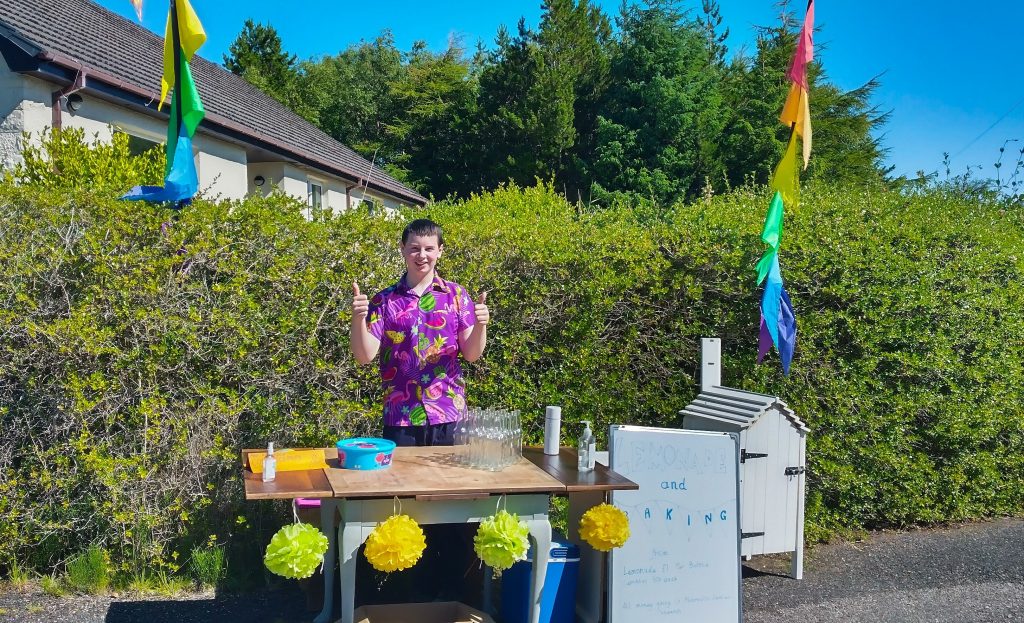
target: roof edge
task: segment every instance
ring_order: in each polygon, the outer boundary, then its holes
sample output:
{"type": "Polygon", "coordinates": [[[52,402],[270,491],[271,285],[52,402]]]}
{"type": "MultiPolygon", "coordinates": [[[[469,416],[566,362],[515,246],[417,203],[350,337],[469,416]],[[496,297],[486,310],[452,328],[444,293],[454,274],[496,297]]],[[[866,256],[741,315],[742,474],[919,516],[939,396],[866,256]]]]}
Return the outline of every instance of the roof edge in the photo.
{"type": "MultiPolygon", "coordinates": [[[[425,206],[430,200],[411,189],[409,193],[397,193],[374,182],[372,174],[368,179],[357,172],[343,170],[332,164],[308,154],[304,154],[275,139],[258,136],[248,127],[216,114],[207,113],[199,128],[213,134],[224,134],[209,126],[219,126],[232,133],[242,135],[252,143],[337,177],[354,181],[357,186],[366,186],[375,192],[407,201],[416,206],[425,206]]],[[[155,90],[148,90],[118,78],[102,70],[97,70],[61,53],[39,47],[10,29],[4,28],[0,35],[16,44],[14,37],[25,45],[17,46],[28,52],[24,46],[29,45],[37,51],[35,58],[43,63],[50,63],[71,71],[86,71],[90,78],[97,80],[119,90],[147,101],[143,102],[131,102],[149,114],[156,116],[165,115],[154,107],[160,96],[155,90]]],[[[68,80],[47,71],[41,66],[31,70],[11,70],[20,73],[33,73],[44,79],[68,80]]],[[[114,97],[120,97],[115,93],[108,93],[114,97]]]]}

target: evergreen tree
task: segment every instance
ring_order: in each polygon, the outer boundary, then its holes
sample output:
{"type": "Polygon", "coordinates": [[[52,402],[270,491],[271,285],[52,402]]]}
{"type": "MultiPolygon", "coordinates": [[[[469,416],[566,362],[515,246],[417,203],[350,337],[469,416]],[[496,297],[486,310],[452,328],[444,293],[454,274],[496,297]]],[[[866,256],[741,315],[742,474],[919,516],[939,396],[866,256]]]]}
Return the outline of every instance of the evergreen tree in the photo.
{"type": "Polygon", "coordinates": [[[508,180],[524,185],[532,184],[538,172],[536,156],[537,151],[532,131],[535,125],[535,117],[528,104],[530,94],[536,85],[538,68],[535,35],[521,18],[516,36],[512,37],[504,26],[499,28],[494,50],[488,53],[480,78],[477,125],[479,142],[474,146],[481,169],[479,176],[482,188],[492,188],[508,180]]]}
{"type": "Polygon", "coordinates": [[[224,66],[231,72],[243,77],[263,91],[287,105],[295,98],[289,91],[292,89],[297,72],[295,55],[289,54],[282,49],[282,41],[273,26],[254,23],[252,19],[247,19],[242,30],[229,47],[229,54],[224,55],[224,66]]]}
{"type": "Polygon", "coordinates": [[[700,22],[705,38],[705,43],[709,59],[719,66],[724,65],[727,49],[725,42],[729,34],[729,28],[720,31],[722,20],[717,0],[702,0],[702,17],[700,22]]]}
{"type": "Polygon", "coordinates": [[[387,126],[389,139],[396,156],[391,164],[405,181],[424,193],[442,197],[470,190],[472,181],[476,180],[478,164],[465,149],[467,136],[471,133],[476,99],[476,79],[473,69],[458,41],[453,41],[443,54],[430,53],[423,44],[414,45],[401,76],[390,85],[390,95],[395,105],[396,115],[387,126]]]}
{"type": "MultiPolygon", "coordinates": [[[[793,28],[785,27],[760,27],[756,43],[756,54],[751,58],[741,55],[735,56],[722,87],[727,117],[721,138],[721,149],[728,186],[734,187],[749,183],[767,183],[784,150],[791,130],[782,126],[778,118],[790,84],[786,75],[796,43],[793,28]]],[[[813,62],[808,70],[810,82],[813,88],[815,69],[813,62]]]]}
{"type": "Polygon", "coordinates": [[[611,84],[598,121],[596,148],[590,170],[595,199],[605,202],[618,196],[643,197],[662,205],[696,194],[717,169],[718,144],[724,122],[719,75],[710,59],[702,29],[677,9],[671,1],[651,0],[641,6],[624,6],[618,21],[621,33],[611,64],[611,84]]]}
{"type": "Polygon", "coordinates": [[[578,187],[580,176],[580,152],[590,150],[596,126],[596,108],[608,81],[611,28],[607,17],[587,0],[550,0],[544,4],[541,23],[537,31],[527,28],[522,19],[514,38],[503,28],[499,30],[494,51],[488,56],[480,77],[479,108],[480,137],[487,142],[481,148],[481,161],[489,169],[481,176],[485,187],[493,187],[507,180],[530,185],[537,179],[552,179],[568,194],[578,187]]]}
{"type": "Polygon", "coordinates": [[[325,132],[377,164],[385,166],[396,161],[399,157],[393,138],[389,137],[388,126],[397,123],[398,108],[392,97],[392,85],[402,79],[405,71],[403,53],[396,47],[391,31],[384,31],[373,41],[353,44],[335,56],[327,56],[311,64],[305,71],[307,92],[315,92],[320,126],[325,132]]]}
{"type": "Polygon", "coordinates": [[[887,179],[894,167],[885,165],[884,160],[887,150],[882,146],[880,128],[887,122],[889,115],[870,103],[873,94],[880,84],[877,78],[873,78],[863,85],[849,91],[843,91],[834,85],[823,81],[823,71],[819,70],[817,84],[812,90],[810,98],[811,114],[814,131],[813,153],[806,173],[809,179],[820,179],[835,183],[861,183],[867,181],[887,179]]]}

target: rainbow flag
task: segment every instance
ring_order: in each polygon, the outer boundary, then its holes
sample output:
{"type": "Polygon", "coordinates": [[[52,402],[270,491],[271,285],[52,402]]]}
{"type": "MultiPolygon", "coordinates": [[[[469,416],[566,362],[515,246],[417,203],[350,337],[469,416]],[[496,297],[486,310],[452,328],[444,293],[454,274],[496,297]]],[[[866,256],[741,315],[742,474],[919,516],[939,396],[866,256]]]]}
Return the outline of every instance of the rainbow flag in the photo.
{"type": "Polygon", "coordinates": [[[140,200],[172,203],[171,208],[180,209],[191,201],[198,189],[198,178],[194,163],[191,139],[205,114],[202,102],[190,71],[189,61],[206,39],[206,34],[196,14],[187,0],[171,0],[165,37],[164,70],[160,107],[170,89],[174,89],[171,105],[166,147],[167,153],[164,186],[137,186],[121,197],[126,200],[140,200]]]}
{"type": "Polygon", "coordinates": [[[814,11],[813,0],[809,0],[805,17],[799,36],[796,50],[787,74],[792,83],[779,120],[791,128],[790,138],[783,157],[777,166],[770,183],[773,194],[766,217],[761,237],[766,247],[756,267],[758,285],[764,284],[760,305],[760,319],[757,362],[761,363],[773,345],[779,353],[784,374],[788,375],[796,343],[796,321],[792,302],[785,288],[779,261],[779,252],[781,247],[785,206],[795,208],[799,201],[799,179],[796,151],[796,140],[799,135],[802,143],[803,168],[807,167],[811,150],[812,136],[808,97],[807,64],[813,59],[813,25],[814,11]]]}
{"type": "Polygon", "coordinates": [[[792,83],[780,116],[780,121],[787,126],[792,127],[802,140],[803,169],[808,166],[812,142],[812,132],[809,105],[809,87],[807,77],[807,65],[813,58],[813,32],[814,10],[813,0],[809,0],[803,24],[799,34],[797,48],[787,73],[792,83]]]}

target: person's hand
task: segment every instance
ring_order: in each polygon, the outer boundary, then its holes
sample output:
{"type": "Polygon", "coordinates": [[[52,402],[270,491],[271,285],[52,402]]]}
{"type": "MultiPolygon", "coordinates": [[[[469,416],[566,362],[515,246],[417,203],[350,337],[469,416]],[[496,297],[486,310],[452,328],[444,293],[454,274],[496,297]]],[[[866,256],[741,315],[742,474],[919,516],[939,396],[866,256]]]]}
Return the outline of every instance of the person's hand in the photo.
{"type": "Polygon", "coordinates": [[[353,281],[353,299],[352,303],[353,319],[359,319],[364,321],[368,313],[369,303],[367,296],[361,293],[358,285],[356,281],[353,281]]]}
{"type": "Polygon", "coordinates": [[[488,324],[490,319],[489,307],[486,304],[487,292],[483,292],[480,296],[478,301],[475,304],[475,314],[476,324],[483,326],[488,324]]]}

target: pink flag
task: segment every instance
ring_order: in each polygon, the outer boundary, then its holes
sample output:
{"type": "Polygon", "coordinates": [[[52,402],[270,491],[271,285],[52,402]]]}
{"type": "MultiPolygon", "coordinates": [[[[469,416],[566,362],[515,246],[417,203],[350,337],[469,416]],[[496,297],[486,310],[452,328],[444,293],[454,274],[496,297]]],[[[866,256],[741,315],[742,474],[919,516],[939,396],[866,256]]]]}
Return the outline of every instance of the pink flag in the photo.
{"type": "Polygon", "coordinates": [[[143,16],[143,0],[129,0],[135,9],[137,16],[139,21],[142,22],[143,16]]]}
{"type": "Polygon", "coordinates": [[[800,85],[806,91],[810,90],[807,82],[806,65],[813,59],[813,32],[814,10],[813,0],[809,0],[803,25],[800,32],[796,51],[787,75],[793,82],[800,85]]]}

